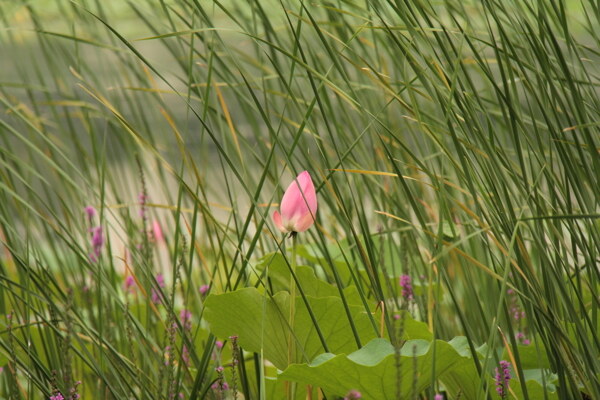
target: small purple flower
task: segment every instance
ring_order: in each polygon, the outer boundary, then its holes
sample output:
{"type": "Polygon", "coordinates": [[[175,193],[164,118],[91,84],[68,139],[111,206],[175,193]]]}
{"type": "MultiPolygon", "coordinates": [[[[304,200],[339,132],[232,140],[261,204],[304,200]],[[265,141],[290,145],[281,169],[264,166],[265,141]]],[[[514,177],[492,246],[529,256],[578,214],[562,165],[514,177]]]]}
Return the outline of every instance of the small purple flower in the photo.
{"type": "Polygon", "coordinates": [[[93,252],[89,255],[91,262],[96,262],[100,256],[103,244],[104,244],[104,238],[102,228],[101,226],[97,226],[89,229],[92,235],[91,243],[92,241],[93,252]]]}
{"type": "Polygon", "coordinates": [[[61,393],[57,393],[55,394],[51,396],[50,395],[50,400],[64,400],[64,398],[62,394],[61,393]]]}
{"type": "Polygon", "coordinates": [[[104,243],[104,239],[101,226],[97,226],[97,227],[92,228],[92,244],[94,248],[95,249],[100,248],[102,247],[104,243]]]}
{"type": "Polygon", "coordinates": [[[133,292],[135,287],[135,280],[133,276],[132,275],[128,275],[125,280],[124,285],[125,291],[128,292],[133,292]]]}
{"type": "Polygon", "coordinates": [[[514,320],[518,322],[520,320],[524,318],[525,318],[526,314],[520,307],[518,303],[518,299],[516,294],[514,290],[512,289],[507,289],[507,293],[509,296],[510,307],[510,311],[512,315],[514,320]]]}
{"type": "Polygon", "coordinates": [[[215,343],[216,348],[219,350],[221,350],[223,348],[224,344],[222,341],[217,340],[215,343]]]}
{"type": "Polygon", "coordinates": [[[227,390],[229,389],[229,385],[225,382],[223,374],[224,370],[224,366],[219,366],[215,368],[215,370],[218,376],[217,381],[213,384],[211,386],[212,389],[222,394],[222,392],[227,390]]]}
{"type": "Polygon", "coordinates": [[[199,293],[204,297],[208,292],[210,288],[210,286],[208,285],[201,285],[199,289],[199,293]]]}
{"type": "Polygon", "coordinates": [[[224,391],[229,390],[229,386],[227,382],[223,382],[221,385],[219,382],[216,382],[211,385],[211,389],[215,390],[216,391],[220,390],[224,391]]]}
{"type": "Polygon", "coordinates": [[[78,392],[78,386],[81,385],[81,381],[77,381],[73,384],[75,385],[70,389],[69,393],[69,399],[72,400],[76,400],[80,399],[80,395],[78,392]]]}
{"type": "Polygon", "coordinates": [[[531,343],[530,341],[523,332],[517,332],[515,336],[515,337],[520,343],[524,345],[528,345],[531,343]]]}
{"type": "Polygon", "coordinates": [[[438,393],[434,396],[434,400],[444,400],[444,396],[442,394],[438,393]]]}
{"type": "Polygon", "coordinates": [[[399,284],[402,288],[402,297],[406,300],[412,300],[414,297],[413,288],[411,282],[411,277],[408,275],[401,275],[399,279],[399,284]]]}
{"type": "Polygon", "coordinates": [[[346,395],[344,398],[344,400],[355,400],[360,399],[362,398],[362,394],[359,391],[355,390],[350,390],[346,395]]]}
{"type": "Polygon", "coordinates": [[[495,369],[495,377],[496,391],[503,400],[507,396],[509,387],[509,382],[511,378],[510,371],[509,369],[511,364],[507,361],[503,360],[499,362],[499,367],[495,369]]]}
{"type": "Polygon", "coordinates": [[[96,209],[92,206],[86,206],[85,209],[84,209],[90,223],[91,224],[93,220],[93,219],[97,214],[97,213],[96,209]]]}

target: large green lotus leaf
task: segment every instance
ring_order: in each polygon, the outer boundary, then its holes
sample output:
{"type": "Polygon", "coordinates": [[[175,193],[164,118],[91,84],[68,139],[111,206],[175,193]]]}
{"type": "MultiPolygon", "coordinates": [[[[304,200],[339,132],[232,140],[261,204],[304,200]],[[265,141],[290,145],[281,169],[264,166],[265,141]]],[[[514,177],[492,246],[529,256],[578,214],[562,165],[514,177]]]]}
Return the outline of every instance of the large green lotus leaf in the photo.
{"type": "MultiPolygon", "coordinates": [[[[361,349],[348,355],[325,353],[314,359],[311,364],[293,364],[280,374],[280,378],[321,387],[324,391],[342,397],[351,390],[359,390],[365,399],[396,399],[396,382],[397,378],[396,359],[394,348],[390,342],[384,339],[374,339],[361,349]]],[[[410,340],[405,343],[401,350],[400,359],[400,398],[413,398],[413,390],[420,393],[431,384],[432,378],[437,379],[452,368],[462,358],[451,345],[443,341],[430,342],[423,340],[410,340]]]]}
{"type": "Polygon", "coordinates": [[[330,265],[332,262],[338,270],[339,273],[345,278],[349,277],[349,271],[348,266],[343,255],[350,256],[350,249],[346,240],[338,241],[339,247],[337,243],[327,245],[327,251],[330,257],[331,258],[325,256],[322,250],[319,246],[309,244],[297,246],[297,253],[301,256],[312,262],[322,265],[330,265]]]}
{"type": "Polygon", "coordinates": [[[429,329],[428,325],[423,322],[414,320],[411,315],[407,310],[403,310],[395,314],[399,315],[399,319],[394,322],[396,324],[403,324],[402,328],[398,327],[394,327],[402,331],[402,336],[403,340],[423,339],[429,341],[433,340],[433,335],[429,329]]]}
{"type": "MultiPolygon", "coordinates": [[[[246,350],[259,353],[263,351],[264,357],[280,369],[284,369],[288,364],[288,343],[290,339],[289,322],[289,293],[280,292],[269,298],[262,294],[255,288],[246,288],[236,291],[218,295],[210,295],[206,300],[205,318],[210,325],[211,331],[218,337],[238,336],[241,346],[246,350]]],[[[307,296],[312,311],[330,352],[349,353],[358,348],[351,326],[341,299],[337,297],[328,297],[318,298],[307,296]]],[[[323,353],[324,349],[308,311],[301,297],[297,297],[293,331],[296,339],[294,362],[305,362],[311,360],[318,354],[323,353]]],[[[376,337],[376,328],[362,306],[349,305],[349,309],[354,326],[362,344],[376,337]]]]}
{"type": "Polygon", "coordinates": [[[449,343],[461,357],[456,359],[456,362],[453,368],[449,369],[446,373],[441,376],[441,380],[452,398],[459,397],[465,399],[476,399],[480,385],[480,377],[475,366],[468,343],[467,338],[463,336],[452,338],[449,343]]]}
{"type": "MultiPolygon", "coordinates": [[[[547,356],[547,353],[543,344],[538,340],[537,342],[539,347],[533,344],[527,345],[518,345],[517,348],[521,364],[521,368],[526,369],[550,368],[550,363],[547,356]]],[[[501,358],[507,360],[508,358],[508,351],[505,349],[501,358]]]]}
{"type": "Polygon", "coordinates": [[[288,331],[285,314],[289,307],[289,295],[285,292],[281,292],[268,299],[254,288],[247,288],[219,295],[209,295],[205,302],[205,318],[208,323],[213,334],[218,337],[227,337],[237,334],[240,345],[246,350],[260,353],[264,348],[264,357],[279,368],[283,368],[287,365],[288,331]]]}
{"type": "MultiPolygon", "coordinates": [[[[551,400],[558,399],[558,395],[555,389],[552,385],[547,385],[545,389],[537,380],[526,380],[526,386],[527,390],[529,399],[544,399],[551,400]]],[[[514,394],[517,399],[524,399],[525,397],[522,393],[520,385],[515,383],[514,394]]]]}
{"type": "MultiPolygon", "coordinates": [[[[270,253],[261,258],[256,265],[257,270],[263,271],[268,267],[268,277],[272,287],[275,292],[289,290],[290,284],[290,269],[285,259],[281,253],[270,253]]],[[[313,268],[306,266],[297,266],[295,271],[296,276],[305,295],[315,297],[340,296],[339,290],[336,286],[329,283],[318,278],[313,268]]],[[[348,304],[353,304],[357,305],[362,304],[358,292],[354,286],[348,286],[342,290],[348,304]]]]}
{"type": "MultiPolygon", "coordinates": [[[[385,298],[399,297],[401,294],[401,289],[399,285],[398,277],[406,272],[400,266],[402,265],[398,254],[394,254],[394,247],[390,247],[381,242],[381,237],[375,236],[371,238],[376,246],[382,246],[383,252],[384,268],[378,268],[378,279],[382,284],[382,288],[385,298]]],[[[351,249],[345,242],[340,242],[341,248],[334,246],[329,247],[328,250],[334,264],[341,278],[347,283],[352,281],[349,271],[348,265],[345,261],[346,258],[351,259],[351,249]]],[[[310,245],[297,246],[298,254],[310,261],[316,264],[323,266],[332,264],[323,254],[319,247],[310,245]]],[[[427,295],[431,286],[432,293],[443,292],[443,286],[434,282],[429,285],[426,281],[421,282],[416,276],[412,276],[412,287],[415,296],[422,296],[427,295]]],[[[359,265],[354,269],[362,279],[369,281],[369,273],[359,265]]]]}

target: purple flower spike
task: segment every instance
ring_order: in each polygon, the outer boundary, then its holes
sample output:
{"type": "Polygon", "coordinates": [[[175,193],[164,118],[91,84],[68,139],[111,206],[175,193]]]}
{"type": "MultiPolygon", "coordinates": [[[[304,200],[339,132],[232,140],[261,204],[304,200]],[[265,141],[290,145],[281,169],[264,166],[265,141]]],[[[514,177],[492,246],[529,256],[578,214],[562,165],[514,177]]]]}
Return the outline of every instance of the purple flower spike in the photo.
{"type": "Polygon", "coordinates": [[[133,276],[132,275],[128,275],[125,280],[124,284],[124,288],[126,292],[133,292],[135,287],[135,280],[133,276]]]}
{"type": "Polygon", "coordinates": [[[208,285],[201,285],[199,289],[199,294],[200,292],[201,296],[206,296],[210,288],[210,286],[208,285]]]}
{"type": "Polygon", "coordinates": [[[510,362],[503,360],[499,362],[499,367],[495,369],[495,377],[496,391],[501,398],[504,399],[508,396],[509,383],[511,377],[509,367],[510,369],[510,362]]]}
{"type": "Polygon", "coordinates": [[[90,222],[91,223],[93,219],[97,214],[97,213],[96,209],[92,206],[86,206],[84,210],[87,215],[88,219],[90,222]]]}
{"type": "Polygon", "coordinates": [[[95,257],[99,257],[102,247],[104,243],[104,238],[102,229],[101,225],[96,227],[92,228],[91,233],[92,231],[92,244],[95,257]]]}
{"type": "Polygon", "coordinates": [[[402,297],[406,300],[411,300],[415,297],[414,296],[413,290],[411,282],[411,277],[408,275],[401,275],[399,279],[399,284],[402,288],[402,297]]]}

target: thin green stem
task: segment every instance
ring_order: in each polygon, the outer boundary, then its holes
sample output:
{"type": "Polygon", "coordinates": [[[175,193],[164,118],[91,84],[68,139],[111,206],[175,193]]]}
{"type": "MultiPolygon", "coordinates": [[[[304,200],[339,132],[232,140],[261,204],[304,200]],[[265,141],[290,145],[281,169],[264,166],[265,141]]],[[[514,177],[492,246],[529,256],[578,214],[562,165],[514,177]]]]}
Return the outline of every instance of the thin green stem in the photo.
{"type": "MultiPolygon", "coordinates": [[[[293,363],[295,360],[295,349],[294,326],[295,312],[296,284],[294,281],[294,277],[296,272],[296,244],[297,236],[295,233],[291,235],[292,241],[292,249],[290,263],[290,269],[291,267],[289,284],[290,292],[289,323],[290,329],[288,339],[288,365],[293,363]]],[[[295,396],[294,391],[295,385],[293,382],[289,382],[287,389],[287,393],[288,399],[293,399],[295,396]]]]}

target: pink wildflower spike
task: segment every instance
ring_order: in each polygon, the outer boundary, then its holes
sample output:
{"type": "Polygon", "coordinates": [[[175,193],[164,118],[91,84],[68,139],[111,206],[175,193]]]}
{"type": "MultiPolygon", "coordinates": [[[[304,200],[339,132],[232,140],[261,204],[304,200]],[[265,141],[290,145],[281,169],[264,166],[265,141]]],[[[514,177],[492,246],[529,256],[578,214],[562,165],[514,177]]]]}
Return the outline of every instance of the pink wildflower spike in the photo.
{"type": "Polygon", "coordinates": [[[101,252],[104,242],[104,238],[102,228],[101,226],[96,226],[89,229],[92,235],[91,243],[92,241],[93,252],[89,256],[91,262],[97,262],[100,256],[101,252]]]}
{"type": "Polygon", "coordinates": [[[222,341],[217,340],[215,343],[216,348],[219,350],[221,350],[223,348],[224,344],[222,341]]]}
{"type": "Polygon", "coordinates": [[[201,285],[199,289],[199,292],[201,296],[205,296],[208,292],[210,288],[210,286],[208,285],[201,285]]]}
{"type": "Polygon", "coordinates": [[[402,288],[402,297],[407,300],[411,300],[414,298],[414,294],[411,282],[412,281],[410,276],[408,275],[401,275],[399,279],[399,284],[402,288]]]}
{"type": "Polygon", "coordinates": [[[91,223],[93,219],[96,215],[97,213],[96,209],[92,206],[86,206],[84,210],[87,215],[88,219],[90,222],[91,223]]]}
{"type": "Polygon", "coordinates": [[[133,291],[135,287],[135,280],[132,275],[128,275],[125,280],[124,285],[125,291],[128,292],[133,292],[133,291]]]}
{"type": "Polygon", "coordinates": [[[157,244],[158,243],[164,242],[164,237],[162,229],[160,224],[157,220],[153,220],[152,225],[152,230],[154,238],[157,244]]]}
{"type": "Polygon", "coordinates": [[[285,192],[280,205],[280,211],[274,211],[273,216],[274,223],[278,230],[284,233],[296,233],[305,231],[313,225],[317,209],[317,201],[316,192],[310,174],[306,171],[302,171],[297,177],[288,187],[285,192]]]}
{"type": "Polygon", "coordinates": [[[509,382],[511,378],[510,369],[509,371],[510,365],[509,361],[501,360],[499,366],[495,370],[495,375],[496,391],[501,398],[504,399],[507,397],[509,390],[509,382]]]}

